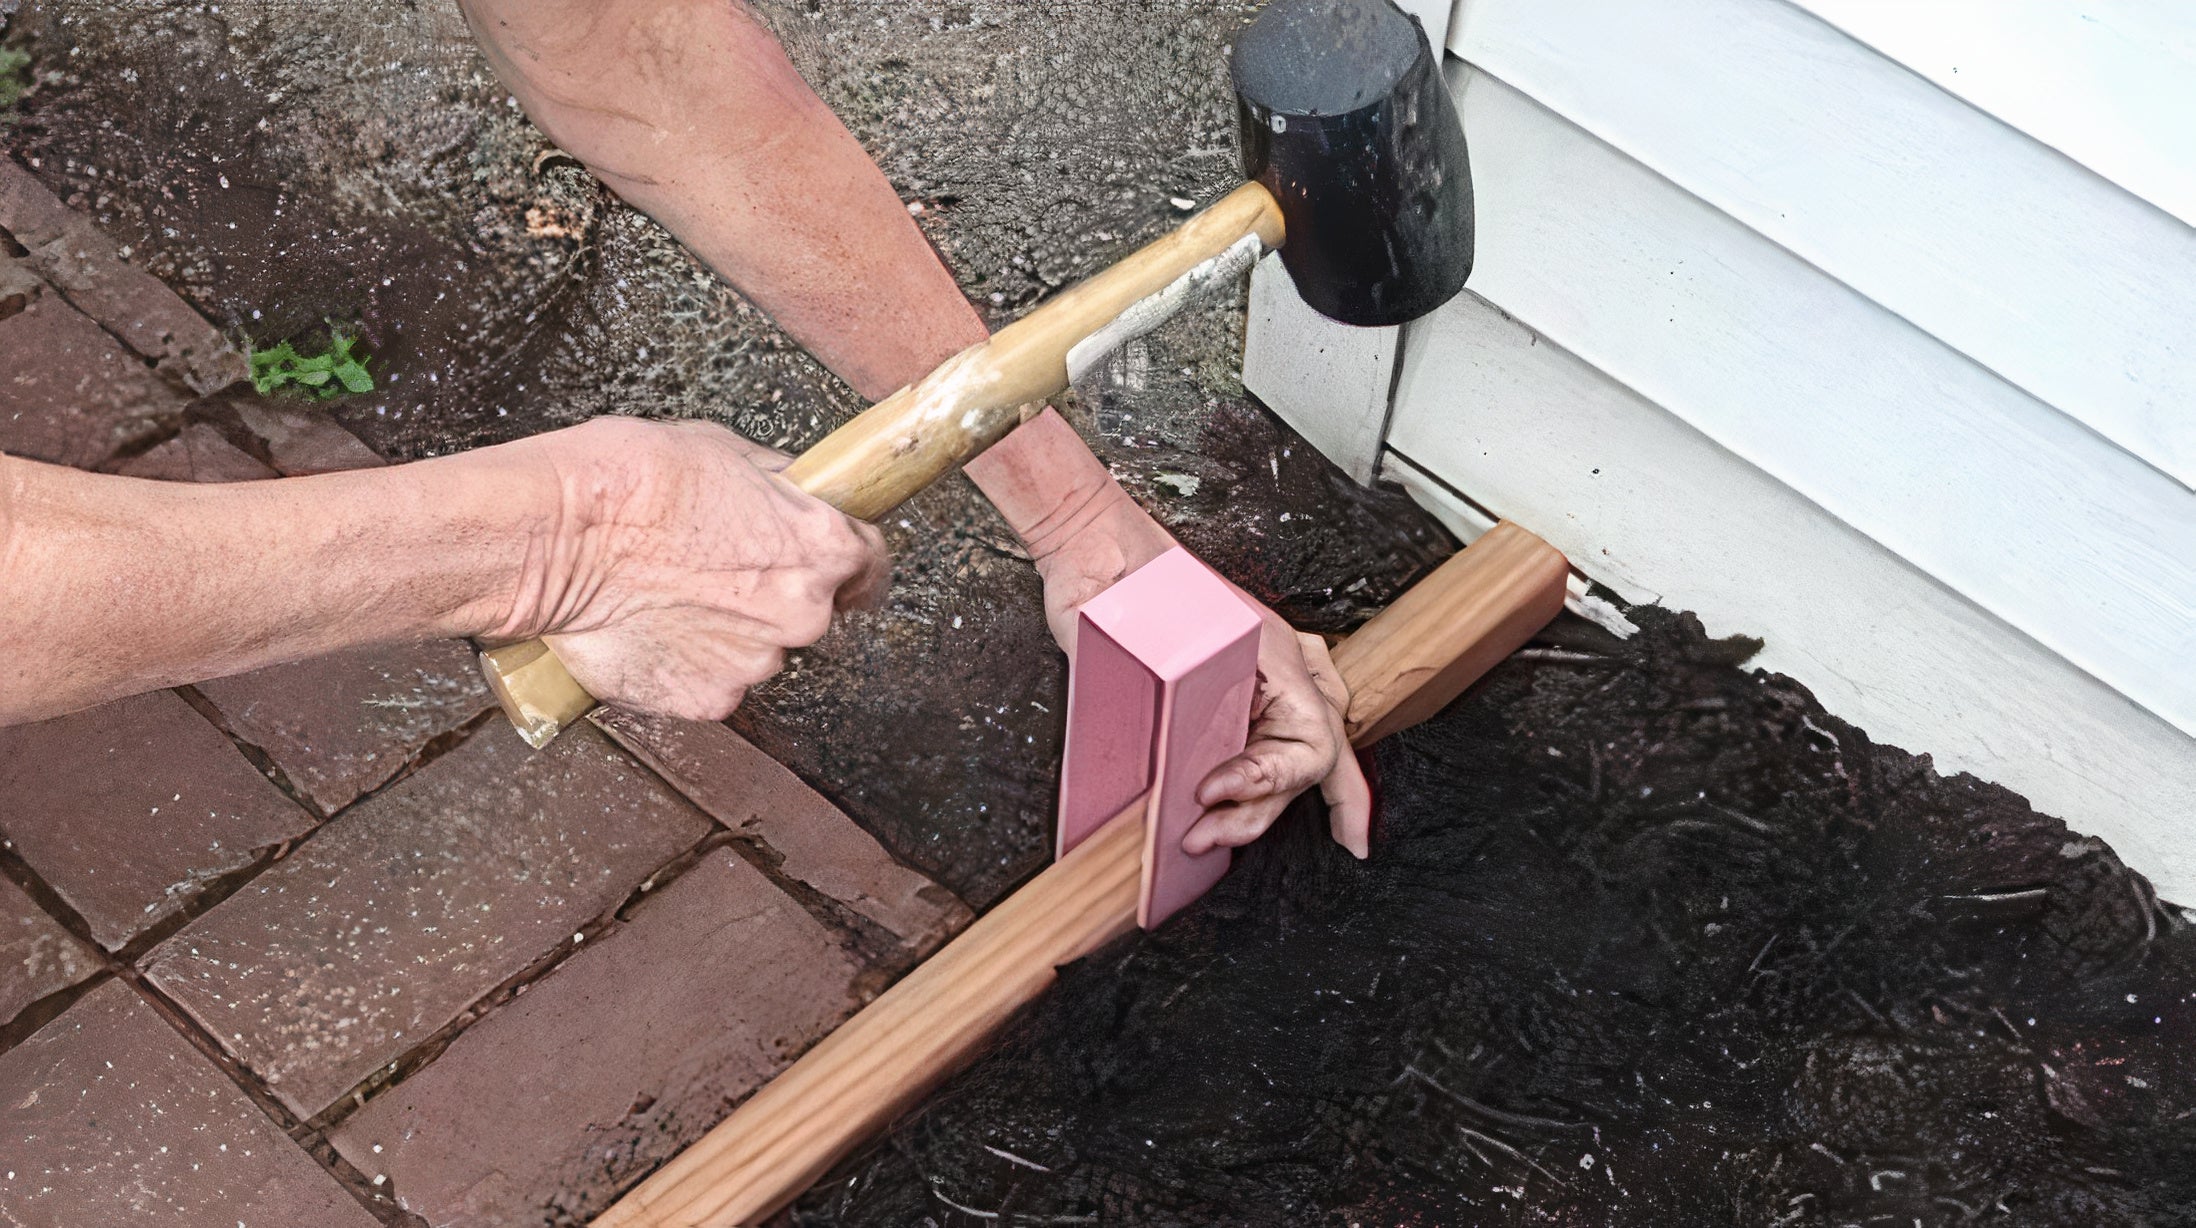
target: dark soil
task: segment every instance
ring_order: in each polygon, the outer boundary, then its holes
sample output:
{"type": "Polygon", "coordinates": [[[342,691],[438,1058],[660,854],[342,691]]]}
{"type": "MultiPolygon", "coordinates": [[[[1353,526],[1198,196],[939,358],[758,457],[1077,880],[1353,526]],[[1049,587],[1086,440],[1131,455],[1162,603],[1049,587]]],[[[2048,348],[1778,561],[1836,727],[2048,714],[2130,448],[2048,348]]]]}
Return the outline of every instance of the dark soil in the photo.
{"type": "Polygon", "coordinates": [[[1691,618],[1644,610],[1645,634],[1625,645],[1567,624],[1437,719],[1378,748],[1383,824],[1372,861],[1358,866],[1323,841],[1315,814],[1253,851],[1212,896],[1157,935],[1135,935],[1070,970],[992,1056],[952,1084],[878,1149],[817,1188],[797,1216],[802,1225],[1949,1225],[1974,1221],[2058,1225],[2196,1224],[2196,931],[2107,849],[1992,784],[1934,773],[1927,758],[1873,743],[1788,679],[1737,668],[1747,644],[1709,642],[1691,618]]]}

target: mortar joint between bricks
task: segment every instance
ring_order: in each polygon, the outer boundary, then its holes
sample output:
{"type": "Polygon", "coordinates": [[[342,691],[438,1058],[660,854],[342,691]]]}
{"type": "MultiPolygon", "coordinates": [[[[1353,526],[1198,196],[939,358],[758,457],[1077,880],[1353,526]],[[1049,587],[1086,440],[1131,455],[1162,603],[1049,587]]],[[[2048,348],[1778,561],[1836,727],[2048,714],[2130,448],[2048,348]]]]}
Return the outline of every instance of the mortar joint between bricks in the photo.
{"type": "Polygon", "coordinates": [[[290,853],[304,837],[251,849],[252,859],[245,865],[227,873],[196,881],[195,889],[183,897],[173,911],[134,935],[111,953],[117,964],[134,969],[168,939],[231,897],[290,853]]]}
{"type": "Polygon", "coordinates": [[[362,1173],[337,1153],[319,1129],[300,1119],[280,1102],[255,1072],[225,1050],[217,1038],[134,967],[124,967],[118,974],[176,1033],[211,1062],[278,1129],[326,1171],[365,1210],[388,1228],[414,1228],[418,1218],[403,1211],[362,1173]]]}
{"type": "Polygon", "coordinates": [[[109,966],[102,966],[84,979],[29,1003],[11,1018],[0,1022],[0,1056],[5,1054],[62,1015],[78,1001],[116,976],[116,970],[109,966]]]}
{"type": "Polygon", "coordinates": [[[259,747],[239,735],[211,701],[195,687],[186,685],[174,688],[174,693],[217,730],[252,764],[254,768],[289,799],[312,816],[316,824],[323,824],[329,817],[303,791],[297,788],[278,764],[259,747]]]}
{"type": "Polygon", "coordinates": [[[8,839],[0,838],[0,876],[6,877],[29,896],[32,902],[99,957],[106,964],[113,967],[118,961],[93,936],[93,931],[88,921],[41,877],[8,839]]]}
{"type": "Polygon", "coordinates": [[[783,871],[784,855],[756,833],[730,827],[682,787],[677,780],[657,770],[646,758],[621,747],[631,762],[708,818],[712,831],[693,848],[654,872],[617,912],[621,918],[649,892],[666,886],[716,848],[725,847],[742,858],[822,925],[841,936],[865,965],[886,970],[894,979],[917,961],[918,953],[883,926],[783,871]]]}
{"type": "Polygon", "coordinates": [[[373,1100],[439,1058],[467,1030],[525,992],[582,951],[615,933],[626,923],[630,911],[650,895],[661,891],[726,842],[725,833],[713,826],[697,842],[656,867],[624,897],[595,916],[509,978],[472,1000],[449,1021],[348,1089],[306,1123],[312,1130],[323,1133],[334,1129],[373,1100]]]}
{"type": "Polygon", "coordinates": [[[420,772],[442,757],[459,749],[482,729],[503,716],[501,708],[491,705],[460,726],[429,739],[413,754],[403,766],[386,780],[361,793],[327,818],[331,822],[342,814],[374,800],[420,772]]]}
{"type": "Polygon", "coordinates": [[[816,888],[787,874],[783,869],[785,855],[756,833],[739,831],[716,824],[723,840],[719,843],[753,867],[817,921],[841,937],[868,968],[889,971],[894,978],[917,962],[916,955],[897,935],[816,888]]]}

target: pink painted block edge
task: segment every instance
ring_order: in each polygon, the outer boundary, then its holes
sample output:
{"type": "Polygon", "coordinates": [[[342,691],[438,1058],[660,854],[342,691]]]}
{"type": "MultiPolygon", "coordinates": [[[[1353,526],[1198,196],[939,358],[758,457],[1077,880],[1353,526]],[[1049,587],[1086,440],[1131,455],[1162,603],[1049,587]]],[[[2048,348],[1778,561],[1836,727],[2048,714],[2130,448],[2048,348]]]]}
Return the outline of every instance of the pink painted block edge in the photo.
{"type": "Polygon", "coordinates": [[[1128,575],[1083,605],[1081,613],[1163,680],[1178,680],[1244,635],[1258,630],[1260,616],[1219,577],[1185,549],[1176,546],[1128,575]]]}
{"type": "Polygon", "coordinates": [[[1242,749],[1254,687],[1260,615],[1191,554],[1179,547],[1150,562],[1083,606],[1078,624],[1076,660],[1072,672],[1056,853],[1063,856],[1149,785],[1139,923],[1149,929],[1200,896],[1224,875],[1233,857],[1223,848],[1195,858],[1181,851],[1180,838],[1203,814],[1193,795],[1204,775],[1242,749]]]}
{"type": "Polygon", "coordinates": [[[1110,637],[1086,613],[1079,617],[1074,661],[1070,674],[1068,710],[1055,844],[1055,859],[1067,854],[1143,793],[1149,784],[1160,699],[1160,683],[1138,659],[1110,637]]]}
{"type": "Polygon", "coordinates": [[[1210,890],[1229,871],[1233,851],[1220,847],[1195,857],[1183,851],[1180,841],[1206,811],[1195,799],[1196,788],[1213,769],[1243,751],[1256,678],[1257,629],[1254,617],[1252,630],[1167,685],[1161,703],[1151,797],[1146,813],[1145,843],[1138,923],[1150,930],[1210,890]]]}

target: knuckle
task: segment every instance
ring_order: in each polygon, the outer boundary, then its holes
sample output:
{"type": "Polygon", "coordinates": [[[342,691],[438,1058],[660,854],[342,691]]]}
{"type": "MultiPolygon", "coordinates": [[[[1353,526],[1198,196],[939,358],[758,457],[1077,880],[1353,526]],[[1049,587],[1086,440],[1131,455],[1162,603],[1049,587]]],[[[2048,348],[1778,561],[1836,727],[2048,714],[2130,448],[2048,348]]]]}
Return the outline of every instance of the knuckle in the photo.
{"type": "Polygon", "coordinates": [[[831,607],[827,598],[805,602],[788,620],[785,627],[786,641],[785,647],[792,648],[806,647],[815,643],[827,634],[831,625],[831,607]]]}
{"type": "Polygon", "coordinates": [[[855,536],[845,515],[819,499],[804,496],[798,515],[797,522],[804,538],[813,546],[820,548],[841,548],[845,542],[855,536]]]}
{"type": "Polygon", "coordinates": [[[873,548],[872,543],[859,534],[851,535],[837,562],[841,580],[851,579],[869,571],[883,558],[883,551],[879,548],[873,548]]]}
{"type": "Polygon", "coordinates": [[[719,687],[702,706],[704,710],[694,719],[720,721],[729,718],[743,701],[747,690],[746,685],[732,684],[719,687]]]}

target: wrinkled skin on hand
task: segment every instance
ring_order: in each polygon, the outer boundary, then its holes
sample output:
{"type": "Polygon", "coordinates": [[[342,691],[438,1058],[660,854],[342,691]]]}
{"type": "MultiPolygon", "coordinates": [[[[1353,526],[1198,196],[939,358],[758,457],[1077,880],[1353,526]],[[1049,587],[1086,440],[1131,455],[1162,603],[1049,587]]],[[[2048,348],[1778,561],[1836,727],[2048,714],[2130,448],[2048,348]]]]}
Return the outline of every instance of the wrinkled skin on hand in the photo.
{"type": "Polygon", "coordinates": [[[1369,856],[1370,788],[1349,744],[1343,720],[1349,696],[1322,637],[1292,630],[1278,615],[1260,605],[1264,623],[1259,653],[1259,688],[1254,700],[1246,751],[1211,772],[1198,789],[1197,800],[1211,811],[1184,836],[1184,850],[1195,855],[1217,846],[1240,847],[1262,836],[1297,795],[1316,783],[1327,803],[1332,837],[1360,860],[1369,856]]]}
{"type": "MultiPolygon", "coordinates": [[[[543,130],[628,202],[654,217],[865,398],[880,399],[986,335],[985,328],[864,149],[810,90],[767,30],[744,5],[680,0],[464,0],[463,7],[502,79],[543,130]]],[[[1053,419],[1048,430],[1027,425],[968,466],[968,473],[1030,547],[1047,579],[1047,611],[1057,640],[1071,652],[1075,609],[1115,580],[1175,544],[1115,483],[1069,428],[1053,419]]],[[[1254,717],[1246,752],[1204,782],[1199,797],[1214,809],[1185,839],[1191,851],[1255,840],[1298,792],[1321,784],[1331,804],[1336,838],[1363,856],[1370,794],[1343,737],[1331,665],[1323,688],[1305,648],[1281,620],[1267,612],[1254,717]]],[[[628,642],[595,666],[665,710],[712,713],[740,695],[675,696],[677,675],[641,676],[628,642]]],[[[776,661],[768,645],[725,638],[721,668],[747,672],[776,661]]],[[[661,645],[667,661],[683,649],[667,636],[661,645]]],[[[562,638],[552,641],[579,675],[562,638]]]]}
{"type": "MultiPolygon", "coordinates": [[[[1251,844],[1267,831],[1296,796],[1317,785],[1327,803],[1332,837],[1359,859],[1369,856],[1370,789],[1348,741],[1343,720],[1348,693],[1321,637],[1296,632],[1277,614],[1238,588],[1237,593],[1262,615],[1257,688],[1245,751],[1212,771],[1198,787],[1197,800],[1210,811],[1184,835],[1183,848],[1191,854],[1251,844]]],[[[1055,639],[1072,656],[1077,615],[1083,604],[1138,567],[1177,543],[1116,484],[1107,483],[1053,533],[1039,535],[1032,549],[1044,580],[1047,618],[1055,639]]]]}
{"type": "Polygon", "coordinates": [[[879,532],[798,490],[778,474],[788,459],[711,423],[603,419],[536,438],[559,475],[564,507],[548,543],[529,564],[501,639],[543,635],[577,680],[599,698],[640,712],[696,720],[722,720],[741,702],[748,689],[777,672],[787,650],[811,645],[825,633],[836,610],[870,601],[882,588],[888,564],[879,532]]]}

